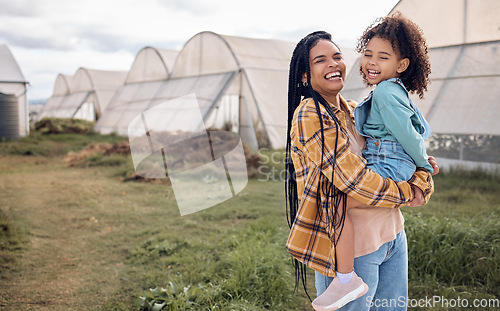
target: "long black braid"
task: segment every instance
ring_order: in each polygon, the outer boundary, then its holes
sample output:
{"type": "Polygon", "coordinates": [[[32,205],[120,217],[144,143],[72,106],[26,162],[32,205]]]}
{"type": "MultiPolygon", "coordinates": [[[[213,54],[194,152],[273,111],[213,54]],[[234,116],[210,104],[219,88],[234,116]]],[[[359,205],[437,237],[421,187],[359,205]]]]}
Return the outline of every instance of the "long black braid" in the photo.
{"type": "MultiPolygon", "coordinates": [[[[305,37],[297,44],[292,55],[289,72],[288,97],[288,110],[286,156],[286,168],[285,191],[287,210],[287,218],[289,227],[291,228],[296,218],[299,205],[299,195],[297,192],[297,187],[295,171],[291,156],[291,141],[290,132],[294,113],[303,98],[313,98],[320,122],[322,150],[321,163],[321,169],[330,163],[323,162],[325,151],[324,147],[325,143],[323,119],[320,108],[320,104],[324,107],[333,119],[336,127],[335,150],[337,150],[337,144],[339,131],[348,138],[347,133],[340,123],[330,106],[323,97],[314,90],[311,85],[311,78],[309,58],[310,50],[316,45],[319,40],[325,40],[333,42],[329,33],[322,31],[318,31],[310,34],[305,37]],[[305,72],[307,75],[307,84],[302,84],[302,77],[305,72]]],[[[322,222],[323,210],[326,210],[327,233],[334,246],[335,246],[342,231],[345,218],[346,208],[346,195],[333,186],[333,183],[329,182],[325,176],[321,175],[318,181],[318,191],[316,203],[317,209],[317,214],[316,223],[322,222]],[[321,199],[322,193],[327,198],[325,203],[328,208],[323,209],[321,199]],[[334,232],[338,230],[337,238],[336,240],[334,232]]],[[[306,288],[306,266],[294,258],[295,278],[295,289],[301,281],[307,296],[310,298],[306,288]]],[[[336,164],[336,151],[333,158],[334,166],[332,170],[332,181],[336,164]]]]}

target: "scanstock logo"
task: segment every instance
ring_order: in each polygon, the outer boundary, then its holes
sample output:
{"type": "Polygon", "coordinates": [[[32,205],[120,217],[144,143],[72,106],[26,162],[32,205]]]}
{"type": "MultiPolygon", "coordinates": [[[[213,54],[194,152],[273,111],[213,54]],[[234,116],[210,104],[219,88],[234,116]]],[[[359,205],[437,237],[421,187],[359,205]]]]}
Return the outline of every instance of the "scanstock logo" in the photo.
{"type": "Polygon", "coordinates": [[[129,123],[128,131],[131,153],[135,171],[139,175],[146,178],[169,178],[176,200],[181,215],[186,215],[212,207],[231,198],[243,190],[248,182],[248,175],[243,147],[240,136],[232,132],[206,129],[197,99],[194,93],[159,104],[139,114],[129,123]]]}

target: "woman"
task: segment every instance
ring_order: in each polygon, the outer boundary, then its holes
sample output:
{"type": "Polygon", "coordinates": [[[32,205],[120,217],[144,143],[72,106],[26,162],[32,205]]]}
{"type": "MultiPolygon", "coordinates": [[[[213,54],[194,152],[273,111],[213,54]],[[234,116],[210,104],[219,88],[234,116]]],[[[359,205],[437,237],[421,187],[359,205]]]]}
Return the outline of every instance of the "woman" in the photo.
{"type": "MultiPolygon", "coordinates": [[[[342,232],[348,199],[369,206],[349,210],[355,237],[355,252],[354,270],[370,288],[364,296],[345,305],[344,310],[368,310],[373,301],[384,300],[391,301],[396,299],[399,303],[397,310],[405,310],[407,295],[407,250],[402,215],[398,207],[405,204],[416,206],[425,204],[434,190],[432,176],[426,171],[419,168],[408,182],[397,182],[383,178],[366,167],[366,162],[360,155],[365,143],[355,129],[353,115],[354,103],[345,101],[340,95],[346,74],[346,67],[339,48],[332,42],[330,34],[323,32],[315,32],[300,40],[293,53],[290,66],[288,102],[288,124],[286,158],[287,178],[286,182],[287,208],[291,230],[286,249],[295,257],[297,276],[305,283],[305,265],[315,270],[318,296],[324,292],[336,274],[335,245],[342,232]]],[[[430,163],[437,167],[431,158],[430,163]]]]}

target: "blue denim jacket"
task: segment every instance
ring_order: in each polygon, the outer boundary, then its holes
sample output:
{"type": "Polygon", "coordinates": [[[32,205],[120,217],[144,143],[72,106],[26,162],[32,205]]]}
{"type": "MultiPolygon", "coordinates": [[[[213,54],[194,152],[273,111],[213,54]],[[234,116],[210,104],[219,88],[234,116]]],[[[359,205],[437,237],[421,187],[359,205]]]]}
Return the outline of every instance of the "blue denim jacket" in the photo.
{"type": "Polygon", "coordinates": [[[424,140],[430,136],[431,130],[429,125],[419,110],[410,99],[407,90],[399,78],[392,78],[380,83],[376,90],[378,100],[381,101],[387,100],[394,102],[392,103],[379,102],[372,106],[372,101],[374,98],[374,91],[370,92],[367,98],[360,103],[354,110],[356,128],[360,134],[368,138],[397,142],[401,143],[405,151],[413,159],[417,166],[424,167],[431,172],[433,171],[427,160],[428,157],[426,153],[424,140]],[[402,87],[393,90],[397,91],[397,94],[384,94],[387,88],[391,89],[392,85],[386,83],[395,83],[402,87]],[[405,113],[400,116],[396,113],[391,116],[392,111],[391,107],[400,108],[405,113]],[[371,113],[371,120],[374,125],[366,123],[371,113]],[[385,107],[385,111],[378,111],[380,106],[385,107]]]}

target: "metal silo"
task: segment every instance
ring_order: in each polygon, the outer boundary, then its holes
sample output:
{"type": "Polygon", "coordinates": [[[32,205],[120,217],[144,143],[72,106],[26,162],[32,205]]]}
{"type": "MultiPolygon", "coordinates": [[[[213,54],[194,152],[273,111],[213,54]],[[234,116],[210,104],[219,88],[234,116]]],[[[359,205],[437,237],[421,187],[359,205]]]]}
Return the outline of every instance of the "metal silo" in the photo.
{"type": "Polygon", "coordinates": [[[19,105],[18,100],[16,96],[11,94],[0,93],[0,138],[13,139],[18,139],[20,135],[19,130],[19,105]]]}

